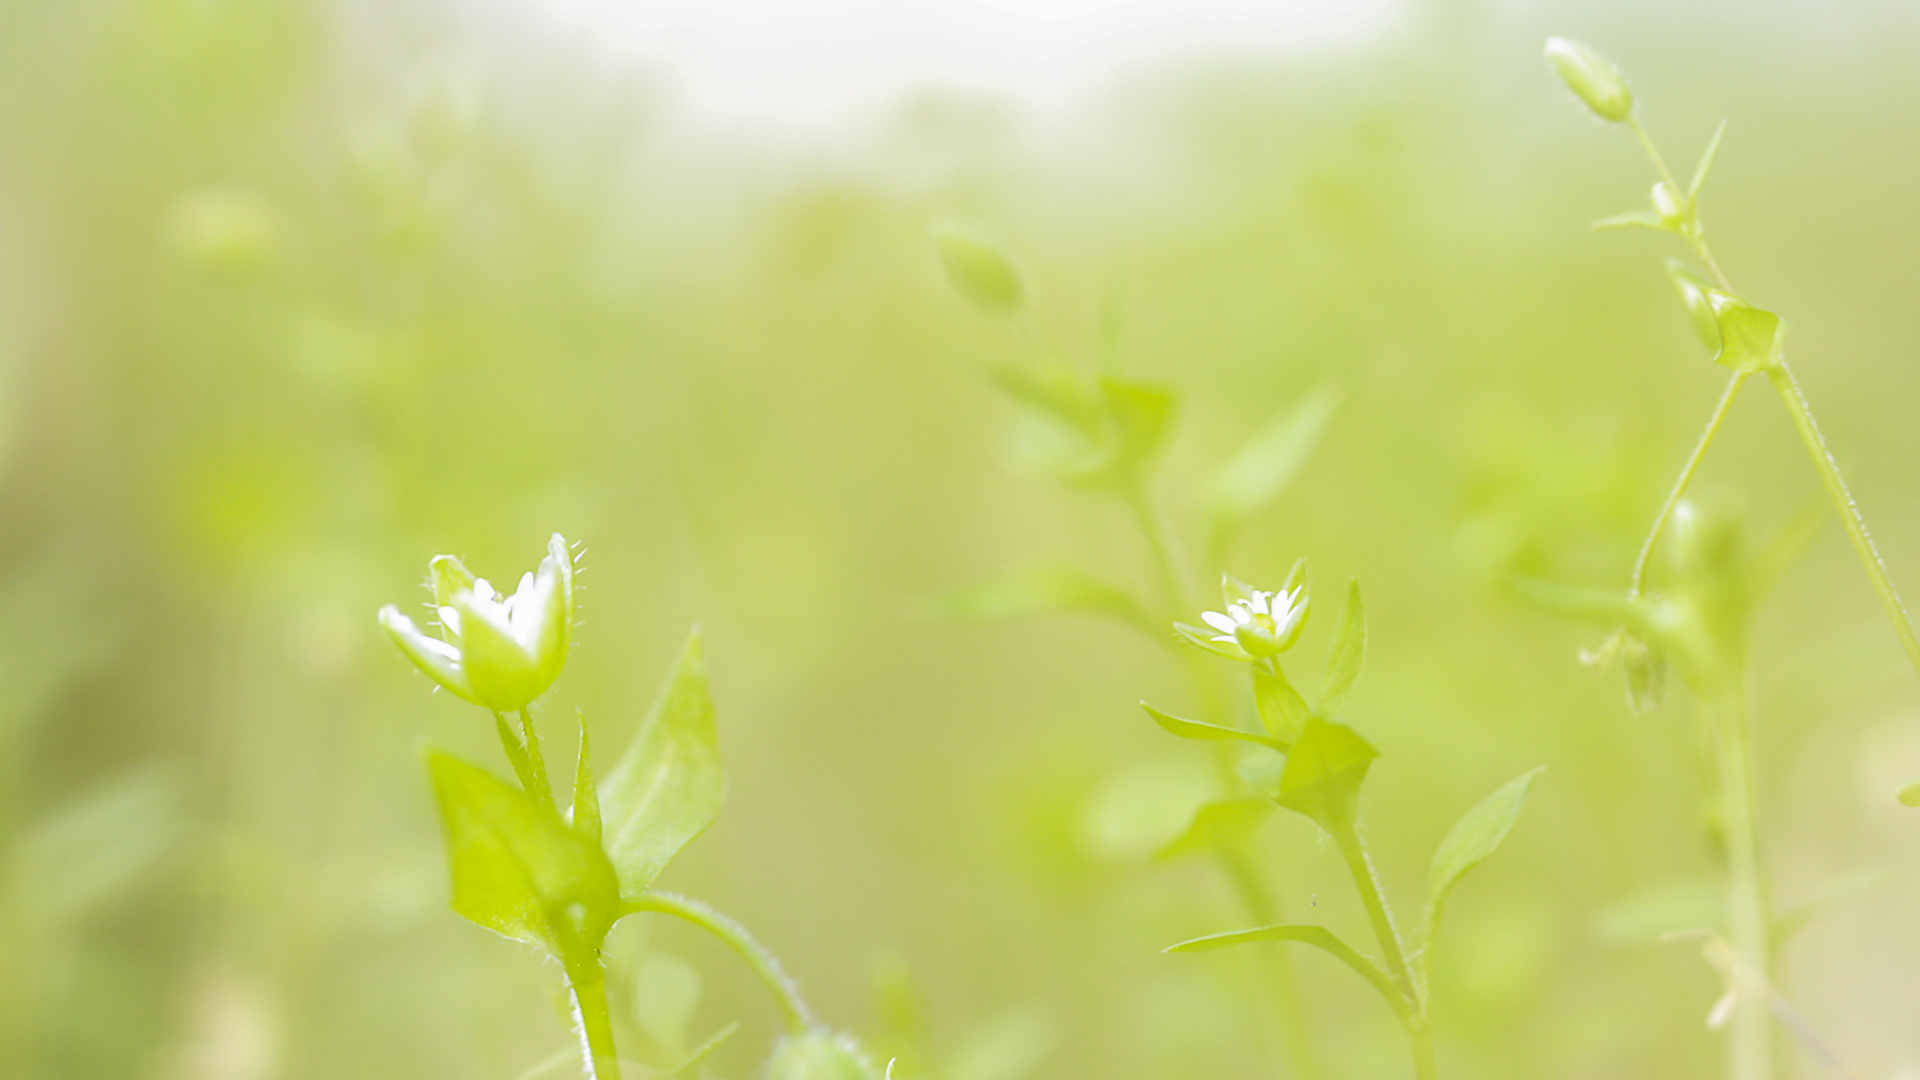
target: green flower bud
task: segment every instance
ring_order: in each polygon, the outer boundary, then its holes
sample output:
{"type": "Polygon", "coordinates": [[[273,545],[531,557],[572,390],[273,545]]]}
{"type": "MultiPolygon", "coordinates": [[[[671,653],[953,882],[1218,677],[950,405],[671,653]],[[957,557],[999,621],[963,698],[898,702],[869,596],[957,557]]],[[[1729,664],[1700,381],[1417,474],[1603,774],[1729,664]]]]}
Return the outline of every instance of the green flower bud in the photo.
{"type": "Polygon", "coordinates": [[[1663,222],[1667,227],[1676,231],[1683,231],[1689,216],[1686,204],[1665,180],[1653,184],[1651,195],[1653,206],[1663,222]]]}
{"type": "Polygon", "coordinates": [[[880,1074],[856,1043],[850,1037],[813,1029],[801,1035],[784,1037],[777,1046],[767,1068],[766,1080],[878,1080],[880,1074]]]}
{"type": "Polygon", "coordinates": [[[1564,38],[1550,37],[1546,43],[1545,54],[1554,64],[1566,85],[1599,117],[1610,122],[1623,122],[1631,116],[1633,109],[1632,93],[1622,74],[1612,63],[1588,47],[1564,38]]]}
{"type": "Polygon", "coordinates": [[[1687,308],[1696,334],[1709,349],[1717,352],[1723,347],[1718,315],[1713,297],[1718,292],[1711,284],[1691,271],[1677,260],[1668,259],[1669,275],[1687,308]]]}
{"type": "Polygon", "coordinates": [[[440,620],[441,637],[429,637],[392,604],[379,611],[380,623],[404,654],[435,681],[466,700],[500,713],[523,709],[552,685],[565,665],[574,608],[574,564],[565,540],[556,532],[537,571],[524,574],[514,594],[503,598],[485,579],[474,577],[455,556],[438,556],[430,563],[430,576],[440,620]]]}

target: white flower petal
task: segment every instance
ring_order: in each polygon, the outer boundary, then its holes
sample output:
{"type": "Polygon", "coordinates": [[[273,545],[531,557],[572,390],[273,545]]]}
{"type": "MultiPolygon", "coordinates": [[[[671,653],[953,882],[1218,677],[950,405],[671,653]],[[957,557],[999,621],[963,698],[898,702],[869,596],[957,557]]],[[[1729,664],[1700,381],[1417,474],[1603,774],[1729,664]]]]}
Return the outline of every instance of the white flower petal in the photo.
{"type": "Polygon", "coordinates": [[[1206,611],[1201,614],[1202,620],[1214,628],[1226,634],[1231,635],[1237,624],[1235,620],[1227,614],[1211,611],[1206,611]]]}

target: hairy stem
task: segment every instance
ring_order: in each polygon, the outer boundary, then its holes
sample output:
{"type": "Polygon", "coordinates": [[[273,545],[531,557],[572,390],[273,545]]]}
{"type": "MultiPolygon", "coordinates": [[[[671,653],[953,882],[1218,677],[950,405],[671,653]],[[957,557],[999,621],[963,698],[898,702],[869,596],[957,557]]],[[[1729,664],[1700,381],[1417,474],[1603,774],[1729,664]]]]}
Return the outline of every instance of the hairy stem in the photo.
{"type": "Polygon", "coordinates": [[[622,913],[655,912],[675,916],[707,930],[726,944],[752,968],[777,1000],[793,1033],[802,1034],[815,1027],[811,1011],[799,995],[797,987],[775,958],[738,922],[697,901],[671,894],[651,892],[623,900],[622,913]]]}
{"type": "Polygon", "coordinates": [[[1870,536],[1856,503],[1841,474],[1837,463],[1814,419],[1807,399],[1785,361],[1781,360],[1767,372],[1787,407],[1881,602],[1886,615],[1916,671],[1920,671],[1920,643],[1910,617],[1889,577],[1885,563],[1870,536]]]}
{"type": "Polygon", "coordinates": [[[1731,377],[1706,425],[1656,517],[1636,557],[1629,587],[1629,599],[1638,599],[1642,594],[1647,567],[1659,540],[1675,509],[1693,480],[1709,447],[1716,436],[1741,388],[1749,376],[1750,372],[1736,372],[1731,377]]]}
{"type": "Polygon", "coordinates": [[[1386,959],[1389,972],[1408,1000],[1424,1013],[1424,996],[1414,979],[1406,959],[1403,944],[1390,911],[1385,903],[1377,872],[1363,841],[1354,827],[1350,824],[1333,835],[1334,840],[1346,862],[1367,911],[1375,936],[1386,959]]]}
{"type": "Polygon", "coordinates": [[[525,745],[532,784],[527,790],[544,806],[553,805],[553,797],[539,737],[529,710],[523,707],[519,712],[520,729],[525,745]]]}
{"type": "Polygon", "coordinates": [[[567,975],[577,1029],[581,1039],[587,1080],[621,1080],[606,992],[604,971],[597,958],[587,964],[568,964],[567,975]]]}

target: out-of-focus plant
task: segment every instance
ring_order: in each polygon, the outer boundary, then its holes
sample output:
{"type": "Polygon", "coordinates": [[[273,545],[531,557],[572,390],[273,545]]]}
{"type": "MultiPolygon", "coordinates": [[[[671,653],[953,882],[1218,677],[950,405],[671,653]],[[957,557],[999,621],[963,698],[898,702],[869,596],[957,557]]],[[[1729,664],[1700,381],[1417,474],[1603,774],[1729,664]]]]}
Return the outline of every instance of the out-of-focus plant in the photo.
{"type": "Polygon", "coordinates": [[[1530,771],[1500,788],[1467,813],[1444,839],[1432,858],[1422,932],[1416,939],[1396,924],[1359,825],[1360,788],[1378,751],[1351,727],[1333,720],[1358,682],[1366,652],[1365,612],[1358,583],[1352,583],[1334,632],[1319,702],[1310,705],[1284,674],[1280,658],[1297,640],[1309,607],[1305,563],[1300,561],[1279,592],[1262,592],[1229,577],[1224,582],[1225,612],[1206,611],[1202,618],[1216,633],[1177,623],[1176,632],[1194,646],[1249,665],[1252,693],[1265,733],[1178,717],[1145,704],[1145,709],[1164,730],[1186,739],[1250,741],[1284,757],[1276,785],[1256,784],[1262,794],[1315,822],[1336,847],[1353,878],[1385,963],[1384,969],[1320,925],[1276,924],[1196,938],[1170,947],[1169,952],[1194,952],[1258,941],[1294,941],[1322,949],[1348,965],[1384,997],[1405,1028],[1419,1078],[1437,1076],[1433,1047],[1429,966],[1434,940],[1449,893],[1462,876],[1493,853],[1512,829],[1538,770],[1530,771]]]}
{"type": "MultiPolygon", "coordinates": [[[[683,919],[713,934],[748,963],[778,1001],[788,1026],[767,1067],[768,1080],[870,1080],[878,1075],[855,1041],[821,1027],[775,958],[738,923],[698,901],[652,888],[672,858],[707,828],[719,811],[724,791],[714,710],[697,630],[688,640],[630,745],[601,782],[594,777],[584,714],[579,719],[579,749],[569,809],[557,806],[531,706],[557,680],[566,662],[575,610],[575,560],[566,540],[554,533],[538,570],[525,574],[513,594],[504,598],[453,555],[433,558],[428,583],[440,633],[429,635],[391,604],[379,612],[379,621],[407,657],[444,688],[490,712],[519,788],[451,755],[434,751],[428,762],[445,829],[455,910],[483,927],[540,949],[560,963],[566,978],[586,1073],[590,1080],[618,1080],[621,1074],[607,992],[605,941],[618,919],[650,911],[683,919]]],[[[692,1068],[731,1028],[659,1071],[678,1074],[692,1068]]]]}
{"type": "MultiPolygon", "coordinates": [[[[1911,663],[1920,671],[1920,641],[1784,353],[1785,321],[1741,297],[1711,249],[1698,208],[1728,125],[1719,125],[1683,188],[1641,122],[1631,90],[1618,67],[1587,46],[1552,37],[1545,52],[1565,83],[1598,118],[1631,130],[1658,174],[1648,208],[1595,221],[1594,229],[1644,228],[1675,235],[1699,263],[1696,267],[1670,258],[1667,269],[1702,342],[1732,374],[1639,549],[1625,594],[1593,593],[1527,582],[1523,589],[1552,607],[1619,627],[1603,646],[1584,657],[1590,662],[1620,661],[1627,672],[1630,704],[1637,711],[1657,706],[1669,662],[1700,700],[1712,774],[1709,821],[1725,859],[1727,878],[1726,926],[1708,931],[1707,957],[1724,977],[1728,990],[1710,1014],[1710,1026],[1730,1025],[1729,1066],[1733,1080],[1764,1080],[1774,1074],[1772,1014],[1786,1007],[1771,982],[1771,956],[1781,929],[1769,909],[1750,721],[1746,628],[1757,593],[1779,559],[1754,559],[1744,552],[1736,526],[1728,515],[1696,512],[1685,496],[1742,387],[1757,373],[1775,385],[1911,663]],[[1664,533],[1671,532],[1672,575],[1664,590],[1648,589],[1648,567],[1664,533]]],[[[1794,1025],[1797,1034],[1809,1039],[1803,1023],[1794,1025]]]]}
{"type": "MultiPolygon", "coordinates": [[[[949,222],[934,226],[935,245],[957,290],[985,312],[1013,320],[1037,354],[1032,363],[995,368],[992,375],[1049,438],[1043,464],[1067,486],[1103,492],[1132,517],[1162,588],[1156,601],[1075,568],[1039,568],[970,590],[955,599],[958,609],[974,614],[1085,613],[1116,617],[1187,659],[1204,718],[1187,719],[1141,703],[1168,733],[1215,744],[1220,787],[1166,852],[1207,851],[1216,857],[1259,927],[1175,944],[1168,952],[1193,952],[1264,940],[1298,941],[1321,948],[1349,965],[1386,998],[1407,1033],[1418,1077],[1435,1076],[1427,948],[1454,883],[1498,847],[1512,827],[1535,775],[1531,771],[1488,797],[1456,826],[1434,857],[1423,933],[1415,939],[1397,928],[1358,825],[1360,786],[1377,751],[1360,734],[1333,719],[1357,683],[1365,652],[1365,617],[1357,582],[1337,622],[1321,702],[1311,706],[1287,679],[1278,658],[1299,640],[1310,606],[1304,559],[1296,563],[1281,589],[1265,593],[1226,575],[1224,610],[1204,613],[1205,629],[1171,618],[1194,607],[1189,574],[1151,492],[1150,471],[1170,433],[1175,399],[1170,389],[1127,381],[1114,374],[1111,331],[1091,365],[1075,365],[1059,357],[1034,328],[1028,290],[1011,259],[975,229],[949,222]],[[1382,953],[1385,968],[1352,948],[1323,926],[1288,923],[1260,870],[1249,836],[1266,808],[1276,803],[1310,818],[1333,840],[1353,877],[1382,953]],[[1181,643],[1246,663],[1264,733],[1242,728],[1213,667],[1181,643]],[[1241,758],[1235,744],[1253,744],[1266,761],[1241,758]]],[[[1206,486],[1205,550],[1211,563],[1223,561],[1234,535],[1285,488],[1312,452],[1333,412],[1336,395],[1324,387],[1285,409],[1220,466],[1206,486]]],[[[1305,1078],[1324,1076],[1291,962],[1281,954],[1270,967],[1289,1075],[1305,1078]]]]}

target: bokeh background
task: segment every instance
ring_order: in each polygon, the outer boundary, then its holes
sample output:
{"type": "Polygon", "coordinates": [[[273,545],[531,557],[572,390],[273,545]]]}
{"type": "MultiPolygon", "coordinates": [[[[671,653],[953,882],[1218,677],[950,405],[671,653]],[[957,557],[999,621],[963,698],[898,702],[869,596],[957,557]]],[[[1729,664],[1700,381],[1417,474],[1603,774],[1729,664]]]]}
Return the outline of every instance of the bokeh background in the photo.
{"type": "MultiPolygon", "coordinates": [[[[1547,766],[1509,846],[1461,886],[1436,961],[1441,1066],[1459,1077],[1712,1076],[1720,1050],[1704,1019],[1720,987],[1695,946],[1658,937],[1710,918],[1715,858],[1703,831],[1692,704],[1632,716],[1617,676],[1576,661],[1605,634],[1530,607],[1500,585],[1512,573],[1614,587],[1721,384],[1665,282],[1661,236],[1588,232],[1588,220],[1641,206],[1653,176],[1625,134],[1585,115],[1539,57],[1547,33],[1582,37],[1622,61],[1668,154],[1689,164],[1721,117],[1732,121],[1704,215],[1734,280],[1792,323],[1790,351],[1900,583],[1920,596],[1920,322],[1920,16],[1907,4],[1391,2],[1180,14],[1177,4],[700,6],[441,0],[8,0],[0,10],[0,1075],[25,1079],[567,1076],[558,969],[452,915],[421,747],[447,745],[505,772],[483,717],[427,685],[377,633],[375,609],[412,601],[432,553],[515,579],[555,529],[588,545],[581,644],[541,717],[560,761],[576,705],[610,748],[632,731],[689,624],[705,627],[731,783],[728,807],[667,880],[754,926],[830,1020],[943,1080],[1280,1076],[1257,950],[1169,958],[1163,945],[1247,922],[1212,863],[1154,857],[1212,783],[1208,747],[1167,738],[1134,704],[1192,705],[1181,664],[1137,632],[1089,617],[959,620],[941,598],[1019,567],[1064,562],[1152,595],[1147,553],[1119,507],[1055,483],[1022,452],[1020,412],[983,373],[1031,354],[1018,328],[970,309],[944,279],[928,222],[953,214],[1002,239],[1029,276],[1042,341],[1179,391],[1179,428],[1153,486],[1201,585],[1221,569],[1270,584],[1307,555],[1324,605],[1301,650],[1318,656],[1344,579],[1366,583],[1373,661],[1347,717],[1385,751],[1367,791],[1368,832],[1396,900],[1413,912],[1430,850],[1456,815],[1510,775],[1547,766]],[[1206,478],[1271,417],[1319,392],[1335,405],[1311,458],[1219,561],[1201,558],[1206,478]]],[[[1767,842],[1780,906],[1837,895],[1784,949],[1781,986],[1820,1037],[1863,1078],[1920,1071],[1920,819],[1890,793],[1920,773],[1920,690],[1831,516],[1761,607],[1754,639],[1767,842]]],[[[777,1018],[732,957],[678,926],[625,927],[615,941],[630,1045],[690,1043],[740,1021],[703,1067],[716,1078],[757,1075],[777,1018]]],[[[1701,488],[1767,537],[1823,498],[1777,401],[1755,386],[1710,460],[1701,488]]],[[[1332,1077],[1397,1076],[1407,1068],[1392,1018],[1345,969],[1300,954],[1316,1043],[1332,1077]]],[[[1275,815],[1258,836],[1269,886],[1290,910],[1364,940],[1364,918],[1309,824],[1275,815]]],[[[1792,1048],[1788,1075],[1827,1075],[1792,1048]]]]}

